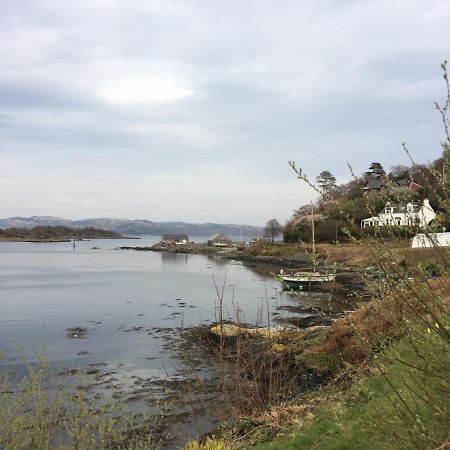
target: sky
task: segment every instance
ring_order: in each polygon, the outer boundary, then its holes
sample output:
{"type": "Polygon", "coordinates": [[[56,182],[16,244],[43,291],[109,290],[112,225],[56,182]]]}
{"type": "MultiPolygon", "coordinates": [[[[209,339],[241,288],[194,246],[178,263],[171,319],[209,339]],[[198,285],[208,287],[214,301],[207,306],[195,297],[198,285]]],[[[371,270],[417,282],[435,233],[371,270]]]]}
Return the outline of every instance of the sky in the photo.
{"type": "Polygon", "coordinates": [[[164,221],[235,223],[261,225],[275,217],[283,224],[296,208],[314,199],[316,194],[296,177],[286,162],[293,159],[312,180],[323,170],[330,170],[341,183],[351,178],[347,162],[360,174],[375,160],[386,167],[409,162],[400,145],[406,142],[416,162],[425,163],[439,157],[443,131],[433,102],[444,100],[445,90],[440,64],[450,57],[450,2],[446,0],[322,0],[308,1],[226,0],[79,0],[72,2],[56,0],[1,0],[0,32],[0,217],[50,215],[75,219],[101,217],[135,218],[164,221]]]}

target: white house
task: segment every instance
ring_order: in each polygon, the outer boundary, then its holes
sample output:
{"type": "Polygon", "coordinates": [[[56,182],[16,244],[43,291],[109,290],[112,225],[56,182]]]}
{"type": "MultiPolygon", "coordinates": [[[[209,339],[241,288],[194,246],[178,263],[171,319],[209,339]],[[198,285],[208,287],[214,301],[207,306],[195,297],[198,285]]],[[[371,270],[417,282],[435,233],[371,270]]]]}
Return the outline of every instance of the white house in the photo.
{"type": "Polygon", "coordinates": [[[427,226],[436,216],[435,212],[430,204],[428,199],[424,199],[423,205],[414,204],[410,202],[405,205],[391,203],[387,203],[382,212],[376,216],[365,219],[361,221],[361,227],[382,226],[390,226],[394,225],[399,226],[410,226],[417,225],[421,227],[427,226]]]}
{"type": "Polygon", "coordinates": [[[436,247],[434,246],[441,247],[450,247],[450,232],[443,232],[441,233],[419,234],[415,236],[412,241],[412,248],[421,248],[436,247]]]}

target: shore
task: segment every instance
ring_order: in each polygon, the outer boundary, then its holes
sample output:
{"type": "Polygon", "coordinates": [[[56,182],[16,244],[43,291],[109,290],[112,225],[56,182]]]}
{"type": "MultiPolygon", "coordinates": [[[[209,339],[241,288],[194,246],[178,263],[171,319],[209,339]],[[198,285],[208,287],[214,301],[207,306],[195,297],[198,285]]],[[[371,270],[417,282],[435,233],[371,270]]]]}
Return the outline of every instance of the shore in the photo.
{"type": "MultiPolygon", "coordinates": [[[[182,244],[168,244],[158,243],[151,246],[122,246],[117,249],[127,250],[209,255],[214,257],[273,266],[278,269],[285,268],[294,268],[303,269],[312,267],[312,253],[310,244],[287,244],[280,242],[273,243],[265,241],[259,241],[254,244],[247,246],[237,243],[228,247],[216,247],[205,244],[194,243],[182,244]]],[[[351,272],[363,273],[367,268],[376,266],[378,257],[374,251],[372,243],[364,241],[334,245],[336,244],[316,244],[316,262],[318,267],[333,269],[336,273],[351,272]]],[[[409,241],[405,241],[400,249],[396,248],[396,253],[391,255],[391,263],[396,264],[403,264],[412,267],[418,263],[426,263],[436,253],[431,249],[416,249],[410,248],[409,241]]],[[[385,252],[392,253],[388,242],[385,246],[385,252]]],[[[442,252],[448,254],[448,250],[443,247],[442,252]]]]}
{"type": "MultiPolygon", "coordinates": [[[[306,244],[258,243],[248,246],[240,244],[231,245],[227,247],[217,247],[204,244],[193,243],[183,244],[168,244],[158,243],[151,246],[122,246],[118,249],[125,250],[164,252],[186,254],[198,254],[209,255],[214,257],[253,263],[271,265],[278,268],[306,268],[312,266],[312,258],[310,246],[306,244]]],[[[336,246],[332,246],[328,244],[317,244],[317,264],[322,267],[331,266],[338,272],[353,272],[366,267],[371,264],[370,253],[363,247],[349,244],[336,246]]]]}
{"type": "Polygon", "coordinates": [[[62,239],[56,238],[30,239],[17,237],[15,238],[6,238],[0,237],[0,242],[15,242],[38,243],[65,243],[73,241],[71,240],[80,241],[89,241],[97,239],[108,240],[136,239],[141,239],[137,237],[129,237],[127,236],[115,237],[94,236],[87,239],[85,238],[60,238],[62,239]]]}

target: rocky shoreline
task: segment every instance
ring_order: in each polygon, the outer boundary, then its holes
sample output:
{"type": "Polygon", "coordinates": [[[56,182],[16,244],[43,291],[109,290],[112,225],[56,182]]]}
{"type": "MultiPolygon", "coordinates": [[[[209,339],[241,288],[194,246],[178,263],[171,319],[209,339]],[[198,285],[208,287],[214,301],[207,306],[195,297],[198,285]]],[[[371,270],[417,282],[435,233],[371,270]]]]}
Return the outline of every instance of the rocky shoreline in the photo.
{"type": "Polygon", "coordinates": [[[122,246],[118,249],[125,250],[161,252],[165,252],[185,254],[198,254],[209,255],[227,259],[251,262],[274,265],[287,268],[302,265],[306,266],[311,264],[311,257],[306,253],[300,253],[294,257],[288,258],[282,258],[273,256],[253,254],[246,252],[244,247],[239,246],[225,247],[227,248],[210,246],[206,244],[200,244],[192,243],[180,245],[166,245],[159,243],[150,246],[141,247],[137,246],[122,246]]]}
{"type": "MultiPolygon", "coordinates": [[[[204,255],[247,263],[253,263],[259,266],[272,266],[276,273],[281,269],[306,269],[312,266],[311,254],[305,251],[299,251],[295,255],[282,257],[272,255],[260,254],[257,252],[248,252],[244,246],[220,247],[216,247],[205,244],[189,243],[190,244],[170,245],[159,243],[150,246],[124,246],[118,247],[118,250],[125,250],[163,252],[185,254],[197,254],[204,255]]],[[[340,277],[354,277],[363,271],[362,268],[345,264],[334,264],[333,266],[323,259],[319,259],[317,263],[319,267],[324,269],[329,268],[338,274],[337,282],[341,282],[340,277]]]]}

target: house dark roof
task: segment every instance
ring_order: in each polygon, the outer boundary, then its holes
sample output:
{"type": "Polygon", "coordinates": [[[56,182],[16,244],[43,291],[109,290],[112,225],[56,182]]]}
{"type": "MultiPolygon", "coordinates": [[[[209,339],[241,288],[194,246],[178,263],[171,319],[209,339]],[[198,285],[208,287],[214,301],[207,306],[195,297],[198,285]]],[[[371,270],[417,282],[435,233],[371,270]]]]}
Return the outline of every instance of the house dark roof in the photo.
{"type": "Polygon", "coordinates": [[[419,191],[423,187],[418,184],[407,178],[395,180],[391,180],[383,179],[379,177],[372,177],[367,180],[365,185],[363,188],[364,191],[371,191],[373,190],[378,191],[389,188],[396,191],[403,190],[411,190],[415,192],[419,191]]]}
{"type": "Polygon", "coordinates": [[[377,177],[372,177],[367,180],[363,190],[380,190],[384,188],[385,188],[384,182],[383,184],[381,180],[381,179],[377,177]]]}
{"type": "Polygon", "coordinates": [[[396,185],[398,185],[400,187],[409,187],[411,180],[409,179],[400,179],[398,180],[393,180],[393,184],[396,185]]]}

